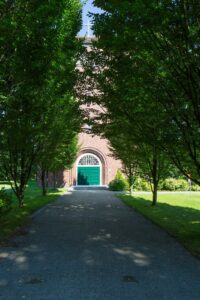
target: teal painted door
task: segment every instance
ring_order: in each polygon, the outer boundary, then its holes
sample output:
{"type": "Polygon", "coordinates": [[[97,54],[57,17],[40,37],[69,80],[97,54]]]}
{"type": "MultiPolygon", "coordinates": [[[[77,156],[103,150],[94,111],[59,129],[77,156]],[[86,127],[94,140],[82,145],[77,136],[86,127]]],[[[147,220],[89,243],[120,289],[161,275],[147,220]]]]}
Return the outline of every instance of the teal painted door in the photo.
{"type": "Polygon", "coordinates": [[[78,169],[78,185],[87,186],[96,186],[100,185],[100,168],[99,166],[89,167],[83,167],[79,166],[78,169]]]}

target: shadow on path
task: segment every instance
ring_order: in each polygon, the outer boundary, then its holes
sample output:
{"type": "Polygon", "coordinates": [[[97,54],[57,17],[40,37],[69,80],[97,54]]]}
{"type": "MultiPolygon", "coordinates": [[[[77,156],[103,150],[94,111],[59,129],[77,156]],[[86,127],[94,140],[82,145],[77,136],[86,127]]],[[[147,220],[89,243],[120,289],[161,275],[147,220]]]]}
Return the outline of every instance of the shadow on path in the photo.
{"type": "Polygon", "coordinates": [[[106,191],[96,191],[84,192],[76,191],[64,196],[49,206],[33,219],[27,235],[15,237],[16,248],[0,248],[0,300],[9,300],[27,299],[36,300],[83,300],[97,299],[102,300],[144,300],[148,299],[165,300],[199,300],[200,288],[199,284],[200,272],[200,263],[188,253],[173,239],[161,230],[120,202],[113,194],[106,191]]]}

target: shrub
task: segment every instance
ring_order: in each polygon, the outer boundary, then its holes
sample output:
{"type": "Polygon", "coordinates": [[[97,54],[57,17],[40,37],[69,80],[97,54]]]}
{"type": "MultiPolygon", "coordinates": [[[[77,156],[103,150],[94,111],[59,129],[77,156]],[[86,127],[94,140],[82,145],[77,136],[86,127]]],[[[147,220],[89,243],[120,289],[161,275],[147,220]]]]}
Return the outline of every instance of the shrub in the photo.
{"type": "Polygon", "coordinates": [[[191,186],[191,190],[194,191],[200,191],[200,186],[195,184],[192,184],[191,186]]]}
{"type": "Polygon", "coordinates": [[[141,179],[139,183],[139,190],[144,191],[151,191],[151,187],[149,182],[143,179],[141,179]]]}
{"type": "Polygon", "coordinates": [[[161,186],[162,186],[162,190],[173,191],[188,191],[189,189],[189,185],[187,181],[188,180],[182,179],[168,178],[164,180],[161,186]]]}
{"type": "Polygon", "coordinates": [[[129,186],[128,182],[120,170],[118,170],[114,180],[109,183],[109,189],[112,191],[124,191],[129,190],[129,186]]]}
{"type": "Polygon", "coordinates": [[[183,179],[179,179],[177,180],[176,181],[176,190],[181,191],[188,191],[189,189],[189,185],[187,181],[183,179]]]}
{"type": "Polygon", "coordinates": [[[11,193],[6,192],[5,188],[2,188],[0,191],[0,216],[6,214],[11,208],[12,201],[12,197],[11,193]]]}
{"type": "Polygon", "coordinates": [[[160,180],[159,184],[158,185],[158,190],[162,191],[163,189],[164,191],[164,180],[160,180]]]}
{"type": "Polygon", "coordinates": [[[164,180],[163,185],[163,190],[171,191],[175,191],[176,189],[176,179],[172,178],[168,178],[164,180]]]}
{"type": "Polygon", "coordinates": [[[151,191],[151,187],[150,183],[146,180],[138,177],[135,181],[134,189],[137,191],[151,191]]]}

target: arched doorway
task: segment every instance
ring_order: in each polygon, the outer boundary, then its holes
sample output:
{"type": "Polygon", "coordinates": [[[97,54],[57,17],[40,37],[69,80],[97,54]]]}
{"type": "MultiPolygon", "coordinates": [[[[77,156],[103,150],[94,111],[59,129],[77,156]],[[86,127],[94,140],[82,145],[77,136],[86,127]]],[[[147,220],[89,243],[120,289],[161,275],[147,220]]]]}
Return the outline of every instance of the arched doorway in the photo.
{"type": "Polygon", "coordinates": [[[100,160],[95,154],[89,153],[83,153],[79,158],[77,164],[77,185],[80,186],[101,186],[102,184],[101,180],[102,176],[102,165],[100,160]]]}

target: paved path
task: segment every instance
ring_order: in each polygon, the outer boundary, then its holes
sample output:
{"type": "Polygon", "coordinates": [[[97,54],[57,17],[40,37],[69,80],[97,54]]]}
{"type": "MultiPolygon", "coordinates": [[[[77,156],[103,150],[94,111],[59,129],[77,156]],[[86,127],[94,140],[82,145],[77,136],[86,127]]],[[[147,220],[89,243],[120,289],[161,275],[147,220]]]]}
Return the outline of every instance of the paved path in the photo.
{"type": "Polygon", "coordinates": [[[119,201],[113,194],[106,191],[76,191],[71,194],[63,196],[56,202],[50,205],[33,218],[28,234],[15,238],[16,247],[10,248],[0,248],[0,300],[18,300],[22,299],[31,300],[119,300],[200,300],[200,261],[194,258],[172,238],[119,201]]]}

